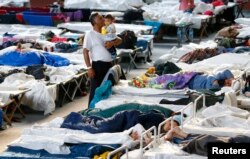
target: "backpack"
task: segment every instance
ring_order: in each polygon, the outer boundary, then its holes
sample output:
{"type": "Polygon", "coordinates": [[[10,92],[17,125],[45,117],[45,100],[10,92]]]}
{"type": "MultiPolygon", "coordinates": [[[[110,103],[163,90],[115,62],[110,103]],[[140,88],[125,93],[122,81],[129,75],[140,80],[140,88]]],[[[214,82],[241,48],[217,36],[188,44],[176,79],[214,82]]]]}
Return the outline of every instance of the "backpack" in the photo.
{"type": "Polygon", "coordinates": [[[124,14],[123,19],[123,20],[128,23],[130,23],[135,20],[143,20],[143,13],[144,11],[140,9],[138,10],[132,9],[127,10],[124,14]]]}
{"type": "Polygon", "coordinates": [[[26,73],[35,77],[35,79],[41,79],[45,78],[45,74],[44,73],[46,68],[42,65],[31,65],[33,66],[28,66],[26,70],[26,73]]]}
{"type": "Polygon", "coordinates": [[[137,42],[137,38],[134,32],[129,30],[126,30],[124,31],[118,35],[122,40],[122,43],[121,44],[117,46],[117,48],[126,49],[135,49],[135,47],[137,42]]]}

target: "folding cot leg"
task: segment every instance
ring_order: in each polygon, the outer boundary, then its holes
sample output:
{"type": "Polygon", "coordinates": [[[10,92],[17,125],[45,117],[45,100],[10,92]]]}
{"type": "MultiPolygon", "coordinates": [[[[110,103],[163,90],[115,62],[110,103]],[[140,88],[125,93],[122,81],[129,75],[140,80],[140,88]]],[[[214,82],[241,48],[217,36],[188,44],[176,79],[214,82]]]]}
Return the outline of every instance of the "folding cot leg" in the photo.
{"type": "Polygon", "coordinates": [[[6,114],[3,114],[3,117],[5,121],[6,121],[8,125],[12,126],[12,122],[11,121],[6,114]]]}
{"type": "Polygon", "coordinates": [[[129,53],[130,62],[127,68],[126,73],[127,74],[130,70],[132,63],[136,69],[137,68],[137,64],[136,66],[135,59],[137,54],[136,52],[134,57],[131,57],[133,56],[129,53]]]}
{"type": "Polygon", "coordinates": [[[194,35],[193,34],[193,28],[190,27],[192,26],[187,26],[185,29],[185,34],[186,38],[189,42],[193,42],[194,35]]]}
{"type": "Polygon", "coordinates": [[[207,30],[207,25],[208,27],[207,22],[204,22],[202,26],[199,40],[201,41],[205,32],[206,35],[208,35],[207,30]]]}
{"type": "Polygon", "coordinates": [[[237,6],[237,16],[235,17],[239,18],[240,14],[242,17],[245,17],[243,13],[243,9],[244,5],[243,3],[239,4],[237,6]]]}
{"type": "Polygon", "coordinates": [[[12,121],[13,118],[16,111],[16,110],[20,110],[19,111],[24,119],[25,115],[23,111],[22,111],[20,107],[22,99],[23,99],[24,95],[24,94],[25,93],[21,94],[20,98],[17,97],[19,96],[13,97],[13,105],[14,107],[11,112],[10,115],[9,119],[12,121]]]}
{"type": "Polygon", "coordinates": [[[151,57],[153,55],[151,47],[150,48],[151,42],[148,43],[148,49],[151,57]]]}
{"type": "Polygon", "coordinates": [[[69,92],[68,92],[71,84],[70,83],[71,82],[69,82],[66,90],[63,84],[61,84],[61,88],[63,89],[64,93],[64,95],[60,104],[61,107],[64,102],[66,97],[68,97],[72,103],[72,98],[69,94],[69,92]]]}
{"type": "Polygon", "coordinates": [[[78,78],[74,78],[74,82],[76,83],[76,86],[73,92],[72,99],[73,100],[78,89],[81,93],[83,92],[80,87],[81,87],[82,79],[83,81],[83,76],[81,76],[77,79],[78,78]],[[79,78],[79,82],[78,80],[79,78]]]}
{"type": "Polygon", "coordinates": [[[24,119],[25,115],[25,114],[20,107],[21,105],[22,100],[24,96],[24,95],[23,93],[19,99],[17,97],[14,102],[16,105],[17,103],[17,108],[21,114],[24,119]]]}
{"type": "Polygon", "coordinates": [[[177,29],[177,38],[178,42],[177,47],[181,47],[182,34],[182,30],[179,26],[177,29]]]}
{"type": "Polygon", "coordinates": [[[81,90],[81,85],[83,81],[85,75],[82,75],[79,79],[77,86],[78,86],[77,88],[82,94],[83,92],[82,88],[81,90]]]}
{"type": "Polygon", "coordinates": [[[3,117],[5,121],[6,121],[8,125],[12,126],[12,122],[11,121],[7,115],[8,106],[10,105],[8,105],[4,108],[3,113],[3,117]]]}

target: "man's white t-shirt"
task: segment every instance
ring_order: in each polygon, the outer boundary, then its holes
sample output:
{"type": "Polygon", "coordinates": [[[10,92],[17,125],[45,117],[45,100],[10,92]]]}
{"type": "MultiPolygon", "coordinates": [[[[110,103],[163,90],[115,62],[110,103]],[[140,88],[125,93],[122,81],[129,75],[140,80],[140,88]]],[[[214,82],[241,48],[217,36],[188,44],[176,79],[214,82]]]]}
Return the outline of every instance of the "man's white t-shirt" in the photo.
{"type": "Polygon", "coordinates": [[[90,52],[90,56],[92,60],[92,61],[96,61],[111,62],[112,60],[111,54],[108,51],[105,47],[105,36],[100,33],[93,30],[87,32],[84,39],[83,47],[85,50],[85,48],[89,50],[90,52]]]}

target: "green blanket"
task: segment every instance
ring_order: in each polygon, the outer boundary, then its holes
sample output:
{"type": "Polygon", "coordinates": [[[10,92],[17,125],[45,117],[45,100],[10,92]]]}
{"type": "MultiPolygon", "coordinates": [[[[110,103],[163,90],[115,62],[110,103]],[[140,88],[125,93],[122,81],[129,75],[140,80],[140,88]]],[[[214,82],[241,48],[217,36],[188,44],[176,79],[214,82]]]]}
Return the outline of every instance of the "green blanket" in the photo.
{"type": "Polygon", "coordinates": [[[149,105],[134,103],[127,103],[129,104],[125,104],[117,106],[103,110],[97,108],[91,109],[87,109],[83,111],[82,110],[82,115],[84,115],[88,116],[93,115],[102,117],[107,118],[113,116],[115,113],[126,110],[138,110],[143,112],[147,112],[154,109],[155,110],[157,110],[164,114],[166,118],[170,117],[173,113],[173,111],[167,108],[162,107],[158,105],[149,105]]]}

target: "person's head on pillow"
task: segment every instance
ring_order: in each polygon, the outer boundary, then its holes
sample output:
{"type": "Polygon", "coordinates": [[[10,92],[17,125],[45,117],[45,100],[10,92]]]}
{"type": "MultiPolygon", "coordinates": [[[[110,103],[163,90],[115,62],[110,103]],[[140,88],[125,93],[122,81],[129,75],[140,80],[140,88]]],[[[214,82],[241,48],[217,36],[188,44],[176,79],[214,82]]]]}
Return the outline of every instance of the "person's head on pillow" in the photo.
{"type": "Polygon", "coordinates": [[[164,125],[162,128],[161,132],[164,133],[168,132],[171,128],[171,127],[175,128],[174,127],[180,126],[181,122],[181,115],[174,115],[173,118],[173,122],[172,120],[168,120],[164,125]]]}
{"type": "Polygon", "coordinates": [[[221,72],[216,75],[216,78],[218,83],[220,87],[228,87],[232,86],[232,83],[234,79],[234,76],[230,70],[225,70],[221,72]]]}

